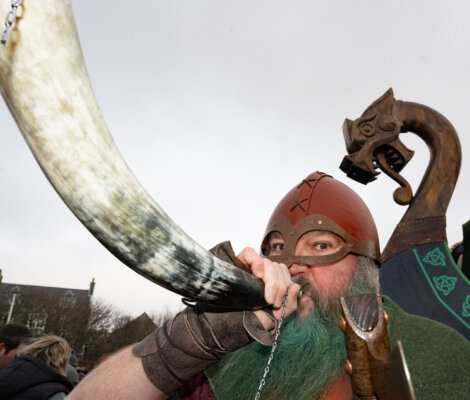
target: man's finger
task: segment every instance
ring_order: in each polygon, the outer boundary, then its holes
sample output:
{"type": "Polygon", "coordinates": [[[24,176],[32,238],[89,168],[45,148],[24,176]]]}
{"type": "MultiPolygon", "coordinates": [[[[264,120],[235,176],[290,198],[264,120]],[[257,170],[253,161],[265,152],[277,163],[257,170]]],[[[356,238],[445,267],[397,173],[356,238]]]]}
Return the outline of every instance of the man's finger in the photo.
{"type": "Polygon", "coordinates": [[[300,285],[298,284],[292,284],[290,287],[289,292],[286,309],[288,311],[288,315],[297,309],[298,303],[298,295],[300,291],[300,285]]]}
{"type": "Polygon", "coordinates": [[[253,274],[258,278],[262,279],[264,275],[264,266],[263,259],[258,255],[254,249],[247,247],[237,256],[243,263],[250,267],[253,274]]]}
{"type": "MultiPolygon", "coordinates": [[[[293,313],[297,308],[297,297],[300,290],[300,285],[296,284],[292,284],[289,289],[289,291],[285,312],[284,317],[286,317],[293,313]]],[[[281,313],[282,309],[278,308],[273,310],[273,315],[279,320],[281,313]]]]}
{"type": "Polygon", "coordinates": [[[276,300],[277,293],[279,289],[279,283],[278,272],[274,265],[270,260],[264,259],[264,273],[263,280],[265,284],[265,298],[268,304],[275,304],[276,300]]]}
{"type": "Polygon", "coordinates": [[[273,267],[276,272],[278,282],[279,282],[278,290],[277,291],[275,301],[273,305],[274,308],[281,308],[284,299],[288,284],[290,283],[290,274],[288,279],[285,274],[285,273],[281,264],[277,263],[273,263],[273,267]]]}
{"type": "Polygon", "coordinates": [[[291,282],[292,278],[288,268],[285,264],[279,264],[285,284],[287,285],[291,282]]]}

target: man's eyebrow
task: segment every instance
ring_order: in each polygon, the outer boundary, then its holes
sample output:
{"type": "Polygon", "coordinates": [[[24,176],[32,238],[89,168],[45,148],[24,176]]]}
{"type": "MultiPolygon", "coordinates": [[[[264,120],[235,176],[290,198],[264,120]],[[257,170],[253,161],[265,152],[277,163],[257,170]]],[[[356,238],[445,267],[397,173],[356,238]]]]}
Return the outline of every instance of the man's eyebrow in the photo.
{"type": "Polygon", "coordinates": [[[317,238],[321,238],[325,236],[326,236],[329,238],[330,238],[336,242],[345,242],[344,239],[343,239],[337,235],[329,232],[324,232],[326,233],[322,233],[318,235],[317,234],[317,238]]]}

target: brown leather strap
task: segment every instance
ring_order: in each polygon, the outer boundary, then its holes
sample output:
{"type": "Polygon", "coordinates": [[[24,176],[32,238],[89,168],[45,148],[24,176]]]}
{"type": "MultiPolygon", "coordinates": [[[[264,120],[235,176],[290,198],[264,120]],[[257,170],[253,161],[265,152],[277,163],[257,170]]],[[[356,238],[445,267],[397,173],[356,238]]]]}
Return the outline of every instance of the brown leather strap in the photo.
{"type": "Polygon", "coordinates": [[[227,241],[220,243],[209,250],[213,254],[222,260],[230,263],[247,272],[251,273],[251,269],[240,260],[235,254],[231,245],[230,241],[227,241]]]}

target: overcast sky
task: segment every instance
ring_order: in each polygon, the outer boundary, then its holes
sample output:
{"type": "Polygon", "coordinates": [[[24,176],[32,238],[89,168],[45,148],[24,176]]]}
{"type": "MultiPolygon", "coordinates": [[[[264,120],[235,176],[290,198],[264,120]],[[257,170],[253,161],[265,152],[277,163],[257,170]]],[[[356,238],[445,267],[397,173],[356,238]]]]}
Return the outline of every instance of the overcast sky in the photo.
{"type": "MultiPolygon", "coordinates": [[[[206,248],[229,238],[238,252],[248,245],[258,249],[267,220],[280,198],[303,177],[316,170],[327,172],[349,185],[361,195],[374,214],[383,248],[406,208],[394,204],[392,194],[397,185],[382,173],[374,183],[364,186],[348,179],[338,168],[346,152],[342,132],[344,118],[357,119],[368,105],[392,86],[397,99],[422,103],[439,111],[451,121],[459,134],[464,155],[461,172],[447,215],[449,243],[461,240],[461,226],[468,218],[469,163],[465,155],[469,153],[470,99],[470,1],[368,1],[186,0],[142,0],[134,3],[117,0],[72,1],[83,53],[95,92],[114,140],[134,174],[159,205],[195,240],[206,248]]],[[[3,103],[0,109],[0,264],[4,282],[86,289],[94,276],[96,281],[95,297],[107,300],[132,315],[179,307],[179,297],[145,280],[116,259],[74,217],[45,178],[3,103]]],[[[416,189],[430,159],[427,147],[412,133],[400,137],[417,154],[402,173],[416,189]]]]}

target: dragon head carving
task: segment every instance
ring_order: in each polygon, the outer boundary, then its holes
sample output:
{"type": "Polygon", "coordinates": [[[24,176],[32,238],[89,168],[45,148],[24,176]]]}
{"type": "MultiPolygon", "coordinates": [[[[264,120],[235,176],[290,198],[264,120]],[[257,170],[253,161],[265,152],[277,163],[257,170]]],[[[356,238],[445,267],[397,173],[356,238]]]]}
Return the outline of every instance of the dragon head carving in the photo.
{"type": "MultiPolygon", "coordinates": [[[[346,119],[343,125],[343,132],[347,149],[349,155],[345,156],[340,167],[349,177],[361,183],[366,184],[373,181],[380,172],[375,171],[379,168],[389,175],[397,175],[411,159],[414,153],[405,146],[399,139],[399,135],[402,130],[403,123],[398,112],[397,102],[394,97],[393,90],[389,89],[386,93],[369,106],[359,118],[353,121],[346,119]]],[[[409,203],[408,196],[404,197],[399,203],[409,203]]]]}

